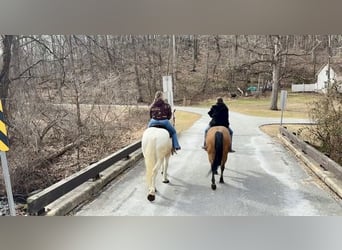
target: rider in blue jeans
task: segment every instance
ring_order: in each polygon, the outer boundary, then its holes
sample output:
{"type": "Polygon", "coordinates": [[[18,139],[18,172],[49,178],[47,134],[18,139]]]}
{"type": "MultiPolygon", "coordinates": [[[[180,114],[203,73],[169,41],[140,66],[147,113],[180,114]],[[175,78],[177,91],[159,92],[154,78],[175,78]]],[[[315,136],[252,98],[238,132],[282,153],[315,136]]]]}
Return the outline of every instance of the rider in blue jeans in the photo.
{"type": "Polygon", "coordinates": [[[163,99],[163,92],[161,91],[157,91],[155,95],[155,98],[153,103],[151,104],[150,109],[150,118],[151,118],[148,124],[148,127],[152,127],[158,125],[165,127],[169,132],[171,134],[172,140],[173,150],[172,148],[172,153],[175,153],[176,150],[180,150],[181,148],[178,141],[177,134],[175,129],[170,122],[169,119],[171,119],[172,114],[171,110],[171,106],[163,99]]]}

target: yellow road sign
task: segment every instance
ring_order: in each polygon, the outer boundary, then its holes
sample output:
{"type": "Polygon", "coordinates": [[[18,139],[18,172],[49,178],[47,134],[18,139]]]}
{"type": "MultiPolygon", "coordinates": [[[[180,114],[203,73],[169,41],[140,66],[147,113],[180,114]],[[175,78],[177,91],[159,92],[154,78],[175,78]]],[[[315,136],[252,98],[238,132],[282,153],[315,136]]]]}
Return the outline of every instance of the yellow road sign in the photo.
{"type": "Polygon", "coordinates": [[[6,126],[4,122],[4,117],[2,105],[1,100],[0,99],[0,151],[4,151],[5,152],[9,150],[9,144],[7,135],[6,126]]]}

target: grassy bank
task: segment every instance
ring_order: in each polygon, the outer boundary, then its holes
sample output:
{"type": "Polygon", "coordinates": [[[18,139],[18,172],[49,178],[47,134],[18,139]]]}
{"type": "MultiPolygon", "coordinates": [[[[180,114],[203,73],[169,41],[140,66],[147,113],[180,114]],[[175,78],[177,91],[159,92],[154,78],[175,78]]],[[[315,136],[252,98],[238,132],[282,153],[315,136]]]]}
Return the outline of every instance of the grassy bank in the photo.
{"type": "MultiPolygon", "coordinates": [[[[259,97],[257,98],[252,96],[250,97],[243,97],[233,98],[223,97],[225,101],[228,105],[230,110],[236,112],[248,115],[266,117],[281,117],[281,110],[270,110],[270,106],[271,102],[270,96],[264,97],[259,97]]],[[[296,93],[288,92],[287,101],[286,106],[284,112],[284,118],[308,118],[308,115],[310,104],[318,98],[318,95],[313,93],[296,93]]],[[[207,100],[200,103],[199,106],[204,107],[209,107],[216,102],[215,98],[210,100],[207,100]]],[[[278,108],[280,108],[280,96],[278,99],[278,108]]]]}

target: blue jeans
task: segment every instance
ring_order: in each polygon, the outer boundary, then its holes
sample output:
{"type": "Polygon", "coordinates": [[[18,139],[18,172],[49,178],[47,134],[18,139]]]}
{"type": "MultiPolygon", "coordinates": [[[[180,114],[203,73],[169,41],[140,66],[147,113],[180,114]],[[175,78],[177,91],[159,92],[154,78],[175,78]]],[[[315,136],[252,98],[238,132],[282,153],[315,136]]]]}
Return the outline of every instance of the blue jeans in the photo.
{"type": "Polygon", "coordinates": [[[170,132],[172,139],[172,144],[175,149],[180,149],[180,146],[178,141],[177,134],[175,129],[172,125],[169,120],[159,120],[151,119],[148,124],[148,128],[149,127],[156,125],[160,125],[163,126],[170,132]]]}
{"type": "MultiPolygon", "coordinates": [[[[211,127],[209,124],[205,130],[204,141],[204,148],[206,145],[206,136],[208,131],[211,127]]],[[[228,128],[231,138],[231,144],[232,146],[233,131],[229,126],[228,128]]]]}

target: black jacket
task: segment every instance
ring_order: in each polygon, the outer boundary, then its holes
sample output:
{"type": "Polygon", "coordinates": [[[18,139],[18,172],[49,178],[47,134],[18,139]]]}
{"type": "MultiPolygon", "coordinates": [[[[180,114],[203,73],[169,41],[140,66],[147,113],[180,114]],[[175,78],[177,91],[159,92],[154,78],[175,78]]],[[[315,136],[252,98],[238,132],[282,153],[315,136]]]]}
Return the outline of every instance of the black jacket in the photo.
{"type": "Polygon", "coordinates": [[[209,115],[212,119],[209,124],[211,127],[214,126],[224,126],[228,128],[229,126],[229,110],[227,106],[223,103],[215,103],[217,104],[213,105],[208,113],[209,115]]]}

